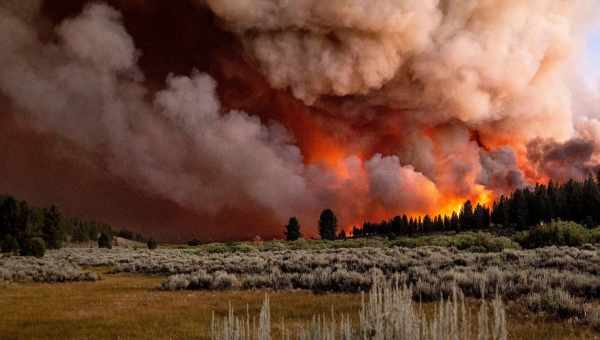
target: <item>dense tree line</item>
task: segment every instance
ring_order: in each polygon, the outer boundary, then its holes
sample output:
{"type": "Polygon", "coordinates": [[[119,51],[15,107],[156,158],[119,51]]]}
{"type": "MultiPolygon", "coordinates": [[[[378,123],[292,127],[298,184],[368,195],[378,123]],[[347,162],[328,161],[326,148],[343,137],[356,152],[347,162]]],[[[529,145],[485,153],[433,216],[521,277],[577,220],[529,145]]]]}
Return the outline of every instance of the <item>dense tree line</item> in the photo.
{"type": "Polygon", "coordinates": [[[576,222],[591,228],[600,224],[600,175],[595,179],[591,176],[584,181],[571,180],[562,184],[551,182],[547,185],[538,184],[534,186],[515,190],[510,196],[501,196],[490,208],[479,204],[475,206],[469,201],[465,202],[460,212],[447,215],[412,217],[405,215],[397,216],[389,220],[385,220],[378,223],[365,222],[362,227],[353,227],[353,237],[359,237],[380,235],[391,236],[411,236],[419,234],[452,231],[462,231],[477,230],[489,228],[509,228],[517,230],[526,230],[543,222],[549,222],[556,219],[576,222]]]}
{"type": "Polygon", "coordinates": [[[113,235],[141,242],[146,242],[143,236],[124,229],[115,232],[110,225],[93,221],[67,217],[54,205],[47,208],[32,207],[25,201],[18,200],[11,196],[0,196],[0,248],[3,252],[18,253],[25,255],[42,256],[46,248],[59,249],[67,242],[79,243],[84,242],[98,242],[101,237],[103,242],[102,246],[112,242],[113,235]]]}

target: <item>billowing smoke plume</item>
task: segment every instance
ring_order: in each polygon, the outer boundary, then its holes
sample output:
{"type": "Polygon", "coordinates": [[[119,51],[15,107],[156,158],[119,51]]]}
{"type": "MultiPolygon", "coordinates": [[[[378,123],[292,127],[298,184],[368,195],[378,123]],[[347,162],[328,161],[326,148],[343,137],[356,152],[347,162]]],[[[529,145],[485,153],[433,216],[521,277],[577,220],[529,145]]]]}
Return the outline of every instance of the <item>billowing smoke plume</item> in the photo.
{"type": "MultiPolygon", "coordinates": [[[[598,10],[591,1],[420,1],[302,1],[289,5],[287,1],[267,0],[245,1],[243,6],[231,0],[206,0],[207,4],[221,19],[225,27],[239,36],[246,50],[269,80],[272,86],[290,89],[295,96],[309,104],[326,106],[330,96],[352,96],[353,103],[360,107],[357,115],[350,116],[341,110],[344,120],[368,119],[359,112],[372,113],[371,106],[387,107],[374,114],[402,116],[406,124],[397,127],[397,134],[409,134],[409,139],[397,145],[400,164],[410,164],[433,180],[445,195],[470,196],[478,184],[497,192],[507,192],[526,183],[518,163],[526,162],[528,142],[536,138],[566,140],[574,135],[571,89],[566,84],[567,66],[577,43],[582,17],[591,18],[598,10]]],[[[533,177],[554,176],[546,166],[536,167],[541,173],[533,177]]],[[[577,177],[588,175],[583,169],[568,174],[577,177]]],[[[390,124],[399,123],[391,118],[390,124]]]]}
{"type": "Polygon", "coordinates": [[[6,68],[0,75],[0,88],[18,108],[22,108],[37,127],[54,131],[92,152],[102,152],[113,173],[135,183],[139,187],[169,198],[189,208],[214,214],[228,205],[240,206],[250,201],[263,209],[271,209],[285,216],[304,209],[311,199],[303,174],[300,151],[290,143],[290,138],[284,130],[276,125],[269,127],[262,125],[258,119],[241,112],[220,113],[220,104],[215,94],[216,83],[209,76],[195,73],[190,76],[168,77],[165,89],[155,94],[153,104],[145,100],[146,93],[140,82],[142,76],[136,65],[137,52],[131,39],[121,24],[119,13],[105,5],[90,5],[76,18],[65,21],[56,30],[59,43],[41,43],[31,28],[14,16],[5,15],[2,23],[0,40],[5,42],[0,59],[6,68]]]}
{"type": "Polygon", "coordinates": [[[65,15],[52,14],[53,5],[34,0],[0,3],[0,105],[12,123],[62,143],[53,151],[84,165],[94,175],[107,177],[147,196],[171,202],[198,217],[201,230],[185,231],[224,238],[259,233],[272,236],[288,216],[299,215],[309,229],[323,207],[334,208],[344,225],[401,213],[417,214],[450,212],[467,199],[488,203],[490,198],[538,180],[583,177],[595,169],[598,135],[594,116],[579,120],[575,129],[572,111],[572,92],[565,81],[572,49],[579,36],[575,26],[583,10],[589,11],[593,2],[501,0],[481,1],[370,1],[190,0],[177,5],[117,0],[108,5],[72,0],[62,5],[78,9],[65,15]],[[156,12],[150,23],[174,15],[169,25],[190,24],[174,33],[188,35],[147,39],[146,35],[160,35],[160,30],[143,31],[138,21],[126,20],[131,13],[141,16],[156,12]],[[209,49],[195,48],[195,39],[214,45],[209,49]],[[189,55],[189,68],[181,66],[182,56],[189,55]],[[178,44],[186,50],[156,48],[178,44]],[[195,21],[184,19],[195,12],[201,13],[195,21]]]}

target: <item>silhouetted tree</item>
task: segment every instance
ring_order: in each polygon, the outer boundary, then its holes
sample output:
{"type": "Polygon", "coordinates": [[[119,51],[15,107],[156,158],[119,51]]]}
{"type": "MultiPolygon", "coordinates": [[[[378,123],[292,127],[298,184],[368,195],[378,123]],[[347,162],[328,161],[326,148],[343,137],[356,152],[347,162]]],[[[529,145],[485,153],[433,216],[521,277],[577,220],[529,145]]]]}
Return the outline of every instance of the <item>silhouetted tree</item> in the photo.
{"type": "Polygon", "coordinates": [[[475,227],[473,208],[472,204],[470,200],[467,200],[464,204],[462,208],[460,213],[459,218],[460,229],[470,229],[475,227]]]}
{"type": "Polygon", "coordinates": [[[152,250],[157,249],[159,244],[158,243],[155,239],[151,238],[147,241],[147,245],[148,249],[152,250]]]}
{"type": "Polygon", "coordinates": [[[62,245],[64,239],[63,232],[61,228],[61,215],[56,206],[51,206],[50,209],[46,209],[44,212],[44,222],[42,228],[42,237],[46,243],[47,247],[51,249],[59,249],[62,245]]]}
{"type": "Polygon", "coordinates": [[[32,256],[40,258],[44,256],[46,250],[46,246],[44,240],[38,237],[33,237],[35,238],[30,238],[23,241],[20,250],[20,256],[32,256]]]}
{"type": "Polygon", "coordinates": [[[15,253],[19,251],[19,244],[16,238],[11,235],[6,235],[0,244],[1,251],[4,253],[15,253]]]}
{"type": "Polygon", "coordinates": [[[319,232],[321,239],[328,240],[335,240],[336,236],[337,228],[337,219],[335,215],[331,209],[326,209],[320,214],[319,225],[319,232]]]}
{"type": "Polygon", "coordinates": [[[285,232],[286,240],[290,241],[294,241],[299,239],[301,237],[300,226],[298,219],[295,217],[291,217],[288,222],[288,223],[285,228],[285,232]]]}
{"type": "Polygon", "coordinates": [[[111,235],[107,233],[103,232],[98,239],[98,247],[101,248],[112,249],[112,235],[111,235]]]}

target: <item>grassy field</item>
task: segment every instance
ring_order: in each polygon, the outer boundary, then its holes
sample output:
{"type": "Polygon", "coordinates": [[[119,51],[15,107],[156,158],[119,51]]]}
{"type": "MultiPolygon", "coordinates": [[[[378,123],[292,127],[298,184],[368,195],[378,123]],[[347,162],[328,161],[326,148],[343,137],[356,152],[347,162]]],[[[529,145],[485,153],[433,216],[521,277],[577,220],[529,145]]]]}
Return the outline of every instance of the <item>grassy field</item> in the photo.
{"type": "MultiPolygon", "coordinates": [[[[223,292],[189,291],[160,291],[156,289],[163,278],[149,276],[125,274],[105,275],[102,281],[56,284],[34,283],[20,283],[10,284],[2,288],[0,295],[0,339],[207,339],[213,312],[223,316],[231,303],[235,309],[244,312],[249,305],[250,314],[256,314],[266,292],[260,291],[227,291],[223,292]]],[[[288,326],[295,321],[304,321],[315,313],[331,314],[332,305],[337,313],[355,313],[360,305],[360,295],[340,294],[315,294],[303,291],[270,292],[273,320],[276,324],[283,316],[288,326]]],[[[571,323],[534,319],[524,309],[509,302],[509,313],[508,326],[510,339],[600,339],[599,335],[588,328],[571,323]]]]}

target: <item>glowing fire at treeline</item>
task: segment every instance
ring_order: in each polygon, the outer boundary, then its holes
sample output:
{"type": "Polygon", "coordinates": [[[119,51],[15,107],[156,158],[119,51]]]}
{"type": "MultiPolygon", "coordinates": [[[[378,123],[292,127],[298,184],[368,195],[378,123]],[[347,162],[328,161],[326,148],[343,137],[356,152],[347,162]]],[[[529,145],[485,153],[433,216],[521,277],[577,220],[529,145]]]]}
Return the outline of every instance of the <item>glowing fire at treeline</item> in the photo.
{"type": "MultiPolygon", "coordinates": [[[[0,187],[26,198],[35,195],[42,200],[58,200],[68,212],[151,229],[167,237],[241,238],[261,234],[266,237],[280,236],[281,225],[291,216],[314,222],[323,208],[333,208],[344,226],[385,219],[398,215],[448,215],[459,210],[466,200],[488,206],[500,195],[535,182],[583,177],[596,168],[600,123],[594,117],[594,105],[585,115],[574,111],[574,101],[581,95],[571,84],[570,66],[587,23],[597,12],[596,1],[454,1],[338,0],[334,1],[224,0],[192,0],[173,3],[156,0],[110,0],[105,4],[88,4],[86,0],[44,1],[40,0],[12,1],[0,3],[0,101],[4,131],[11,132],[0,153],[14,165],[4,170],[12,179],[0,187]],[[81,183],[74,189],[79,199],[68,199],[68,194],[55,194],[62,183],[81,183]],[[52,179],[33,189],[24,184],[31,177],[52,179]],[[14,157],[14,150],[37,150],[38,157],[14,157]],[[121,205],[99,204],[103,195],[121,205]]],[[[586,103],[595,103],[594,94],[586,93],[586,103]]]]}

